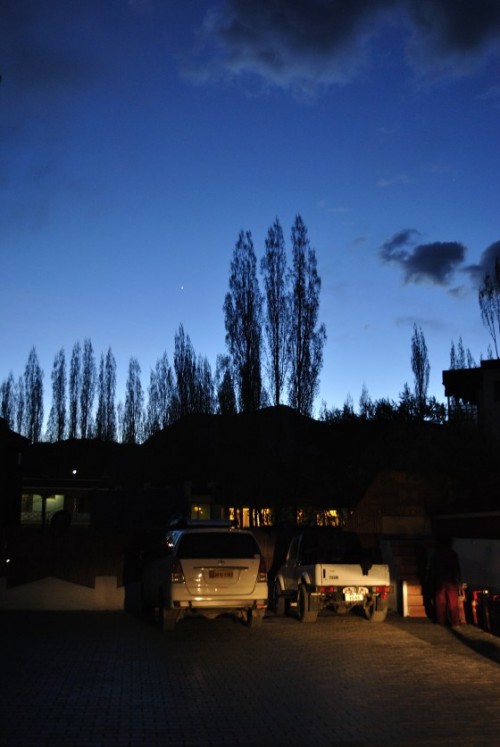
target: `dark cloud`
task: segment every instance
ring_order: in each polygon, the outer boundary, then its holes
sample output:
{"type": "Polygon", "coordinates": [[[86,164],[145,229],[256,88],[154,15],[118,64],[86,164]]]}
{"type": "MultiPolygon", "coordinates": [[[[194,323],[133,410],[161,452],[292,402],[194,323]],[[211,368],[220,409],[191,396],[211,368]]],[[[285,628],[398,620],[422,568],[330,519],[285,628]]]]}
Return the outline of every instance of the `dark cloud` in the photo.
{"type": "Polygon", "coordinates": [[[482,283],[486,274],[493,272],[496,258],[500,260],[500,240],[493,243],[482,252],[479,262],[477,264],[466,266],[465,270],[470,276],[474,284],[478,286],[482,283]]]}
{"type": "Polygon", "coordinates": [[[311,93],[324,86],[348,82],[369,62],[370,40],[380,29],[382,24],[399,24],[403,30],[410,28],[409,61],[420,70],[434,73],[466,73],[500,37],[500,3],[496,0],[348,0],[227,0],[220,8],[209,10],[199,37],[199,46],[190,63],[185,65],[184,72],[198,82],[225,77],[231,79],[243,75],[252,76],[264,84],[311,93]]]}
{"type": "Polygon", "coordinates": [[[456,242],[436,242],[411,246],[419,233],[413,229],[406,229],[396,234],[381,247],[379,255],[383,261],[395,263],[402,269],[405,282],[412,283],[428,282],[445,286],[449,285],[455,272],[464,261],[466,250],[463,244],[456,242]]]}
{"type": "Polygon", "coordinates": [[[414,239],[420,235],[419,232],[414,229],[403,229],[403,230],[395,234],[392,238],[385,242],[381,248],[380,253],[381,258],[385,261],[403,261],[408,254],[407,247],[414,243],[414,239]]]}
{"type": "Polygon", "coordinates": [[[472,52],[480,50],[499,37],[500,31],[500,3],[496,0],[409,0],[408,5],[410,17],[414,23],[416,31],[423,43],[427,43],[436,53],[445,54],[452,52],[472,52]]]}
{"type": "Polygon", "coordinates": [[[381,12],[395,6],[396,0],[332,0],[328,2],[321,0],[227,0],[222,9],[210,11],[206,17],[200,40],[203,60],[198,55],[184,71],[194,79],[203,82],[208,79],[225,77],[232,78],[242,75],[256,76],[264,84],[293,89],[308,93],[323,85],[349,82],[365,63],[364,45],[376,29],[376,22],[381,12]]]}

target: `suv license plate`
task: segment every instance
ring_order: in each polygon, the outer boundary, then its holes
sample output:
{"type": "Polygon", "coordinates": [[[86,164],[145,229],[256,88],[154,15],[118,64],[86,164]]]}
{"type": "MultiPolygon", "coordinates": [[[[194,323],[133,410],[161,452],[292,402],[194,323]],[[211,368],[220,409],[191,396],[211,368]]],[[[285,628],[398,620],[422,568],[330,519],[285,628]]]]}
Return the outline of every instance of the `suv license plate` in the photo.
{"type": "Polygon", "coordinates": [[[209,573],[209,578],[212,579],[224,579],[233,578],[233,571],[231,570],[210,570],[209,573]]]}

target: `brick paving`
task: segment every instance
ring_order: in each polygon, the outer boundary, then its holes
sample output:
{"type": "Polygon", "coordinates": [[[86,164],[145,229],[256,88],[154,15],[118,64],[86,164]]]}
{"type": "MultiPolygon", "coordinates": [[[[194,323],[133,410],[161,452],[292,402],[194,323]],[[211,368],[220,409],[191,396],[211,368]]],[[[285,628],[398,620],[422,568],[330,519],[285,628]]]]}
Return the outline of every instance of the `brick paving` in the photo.
{"type": "Polygon", "coordinates": [[[161,634],[154,626],[125,613],[56,612],[0,612],[0,746],[78,747],[200,745],[336,745],[354,747],[463,745],[473,747],[500,745],[500,639],[465,625],[455,634],[424,620],[404,620],[394,617],[384,624],[372,624],[355,616],[319,618],[317,625],[304,625],[292,618],[278,618],[269,614],[260,630],[251,630],[229,619],[183,621],[173,635],[161,634]]]}

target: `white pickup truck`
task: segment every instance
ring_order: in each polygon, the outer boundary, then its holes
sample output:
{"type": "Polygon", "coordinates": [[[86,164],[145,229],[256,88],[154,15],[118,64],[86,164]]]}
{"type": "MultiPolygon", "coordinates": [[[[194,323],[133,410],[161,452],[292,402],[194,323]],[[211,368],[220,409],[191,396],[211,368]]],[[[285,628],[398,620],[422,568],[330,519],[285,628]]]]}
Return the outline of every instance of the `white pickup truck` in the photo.
{"type": "Polygon", "coordinates": [[[343,615],[355,607],[360,607],[368,620],[375,622],[384,621],[387,615],[389,594],[391,590],[389,566],[379,561],[375,552],[363,548],[356,534],[336,528],[306,527],[291,541],[285,562],[278,570],[272,592],[272,606],[277,614],[289,613],[291,607],[296,607],[299,619],[305,623],[316,622],[319,611],[327,609],[343,615]]]}

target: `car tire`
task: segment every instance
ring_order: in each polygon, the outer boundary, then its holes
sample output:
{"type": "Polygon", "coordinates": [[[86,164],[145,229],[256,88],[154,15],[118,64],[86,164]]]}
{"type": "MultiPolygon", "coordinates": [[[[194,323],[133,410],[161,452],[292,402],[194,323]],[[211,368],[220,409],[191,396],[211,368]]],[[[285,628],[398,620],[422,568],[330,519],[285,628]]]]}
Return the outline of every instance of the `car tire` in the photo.
{"type": "Polygon", "coordinates": [[[276,615],[282,616],[285,615],[286,609],[286,599],[281,592],[281,588],[279,583],[276,579],[274,586],[273,593],[273,609],[276,615]]]}
{"type": "Polygon", "coordinates": [[[163,594],[160,590],[158,597],[158,626],[162,632],[168,633],[174,631],[177,620],[178,614],[176,611],[170,610],[166,610],[164,606],[164,599],[163,594]]]}
{"type": "Polygon", "coordinates": [[[304,584],[300,585],[298,590],[297,607],[299,620],[303,623],[315,623],[317,619],[318,614],[317,610],[309,610],[309,595],[304,584]]]}
{"type": "Polygon", "coordinates": [[[249,628],[256,628],[261,626],[265,615],[265,610],[253,609],[249,611],[248,618],[248,624],[249,628]]]}

